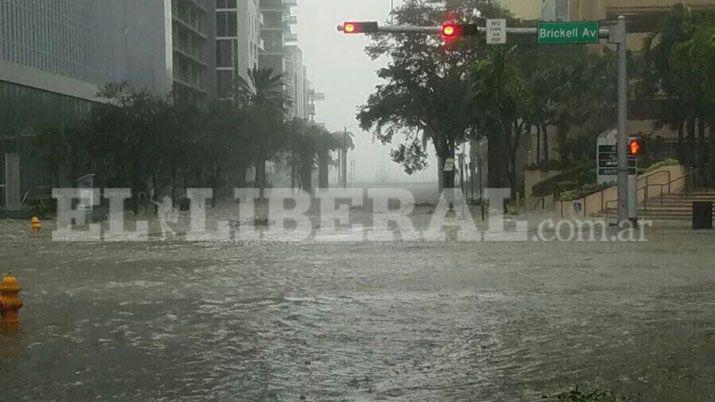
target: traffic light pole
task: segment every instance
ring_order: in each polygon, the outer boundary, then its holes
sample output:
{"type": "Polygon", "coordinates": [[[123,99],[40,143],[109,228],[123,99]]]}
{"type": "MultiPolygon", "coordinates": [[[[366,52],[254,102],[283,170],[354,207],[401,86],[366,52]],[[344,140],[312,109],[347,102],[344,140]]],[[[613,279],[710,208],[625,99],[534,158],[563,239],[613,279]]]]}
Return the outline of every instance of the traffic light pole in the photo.
{"type": "MultiPolygon", "coordinates": [[[[606,29],[599,29],[599,38],[608,39],[609,43],[617,44],[618,64],[617,91],[617,157],[618,161],[617,178],[618,202],[618,225],[630,220],[635,223],[637,210],[629,212],[628,158],[627,149],[628,144],[627,127],[627,88],[628,84],[627,63],[626,21],[624,16],[619,16],[616,24],[611,25],[606,29]]],[[[338,27],[338,31],[349,33],[369,33],[373,34],[386,33],[408,33],[439,34],[443,33],[443,27],[433,26],[380,26],[375,22],[371,22],[369,26],[365,25],[364,30],[355,28],[362,23],[348,23],[338,27]],[[347,24],[351,24],[351,30],[343,29],[347,24]]],[[[506,27],[506,35],[538,35],[538,28],[512,28],[506,27]]],[[[464,32],[465,35],[472,35],[487,32],[487,27],[477,27],[473,25],[468,25],[470,29],[469,33],[464,32]]],[[[631,194],[635,199],[637,205],[637,189],[631,194]]],[[[450,34],[455,34],[454,29],[450,34]]]]}
{"type": "MultiPolygon", "coordinates": [[[[617,24],[613,26],[610,41],[617,44],[618,62],[617,105],[618,111],[617,134],[617,148],[618,168],[617,173],[618,209],[618,224],[620,225],[630,219],[635,221],[636,216],[630,216],[629,211],[629,189],[628,182],[629,180],[627,147],[628,143],[627,128],[627,59],[626,36],[626,24],[624,16],[619,16],[617,24]]],[[[637,191],[632,196],[636,197],[636,205],[638,196],[637,191]]]]}

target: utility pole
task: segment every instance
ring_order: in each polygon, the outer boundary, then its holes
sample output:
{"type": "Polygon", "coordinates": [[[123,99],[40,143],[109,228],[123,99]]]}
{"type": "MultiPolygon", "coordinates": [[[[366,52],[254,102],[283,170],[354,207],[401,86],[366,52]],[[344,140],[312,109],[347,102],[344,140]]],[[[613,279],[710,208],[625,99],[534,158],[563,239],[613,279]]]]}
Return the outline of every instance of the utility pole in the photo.
{"type": "Polygon", "coordinates": [[[347,127],[345,127],[344,132],[344,145],[341,151],[341,167],[342,185],[345,190],[347,187],[347,146],[349,138],[347,127]]]}
{"type": "MultiPolygon", "coordinates": [[[[617,100],[618,108],[617,139],[617,156],[618,162],[617,179],[618,201],[618,225],[630,219],[635,219],[635,216],[630,216],[628,208],[629,204],[628,195],[628,164],[627,147],[628,143],[627,128],[627,67],[626,22],[624,16],[619,16],[617,24],[611,28],[609,42],[617,44],[618,64],[617,100]]],[[[637,197],[637,193],[632,195],[637,197]]]]}

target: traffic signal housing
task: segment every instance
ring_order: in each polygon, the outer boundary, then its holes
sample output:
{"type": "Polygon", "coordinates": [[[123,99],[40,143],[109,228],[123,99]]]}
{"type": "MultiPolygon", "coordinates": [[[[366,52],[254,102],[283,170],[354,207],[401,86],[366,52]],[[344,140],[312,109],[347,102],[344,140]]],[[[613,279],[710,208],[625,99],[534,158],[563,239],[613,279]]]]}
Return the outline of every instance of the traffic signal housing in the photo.
{"type": "Polygon", "coordinates": [[[645,154],[645,144],[642,138],[634,137],[629,139],[627,148],[628,156],[633,158],[641,156],[645,154]]]}
{"type": "Polygon", "coordinates": [[[379,26],[378,22],[368,21],[356,21],[352,22],[347,22],[343,23],[343,25],[338,27],[338,30],[346,34],[376,33],[379,32],[379,26]]]}
{"type": "Polygon", "coordinates": [[[442,37],[446,39],[452,39],[463,36],[473,36],[478,34],[479,30],[478,25],[474,24],[459,24],[448,22],[442,25],[441,33],[442,37]]]}

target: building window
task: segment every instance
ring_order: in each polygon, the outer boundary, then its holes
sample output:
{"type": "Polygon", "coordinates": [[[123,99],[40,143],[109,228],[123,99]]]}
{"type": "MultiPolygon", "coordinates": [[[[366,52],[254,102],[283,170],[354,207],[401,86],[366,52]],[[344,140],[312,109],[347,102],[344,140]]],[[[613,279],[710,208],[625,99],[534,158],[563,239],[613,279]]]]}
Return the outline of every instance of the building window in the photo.
{"type": "Polygon", "coordinates": [[[224,97],[230,93],[233,87],[234,83],[235,72],[232,70],[218,70],[217,73],[217,92],[220,97],[224,97]]]}
{"type": "Polygon", "coordinates": [[[217,67],[236,67],[236,40],[217,40],[216,47],[217,67]]]}
{"type": "Polygon", "coordinates": [[[236,9],[236,0],[216,0],[216,8],[219,9],[236,9]]]}
{"type": "Polygon", "coordinates": [[[217,36],[222,37],[237,37],[237,17],[235,12],[228,11],[228,12],[216,12],[217,24],[216,28],[217,32],[217,36]]]}

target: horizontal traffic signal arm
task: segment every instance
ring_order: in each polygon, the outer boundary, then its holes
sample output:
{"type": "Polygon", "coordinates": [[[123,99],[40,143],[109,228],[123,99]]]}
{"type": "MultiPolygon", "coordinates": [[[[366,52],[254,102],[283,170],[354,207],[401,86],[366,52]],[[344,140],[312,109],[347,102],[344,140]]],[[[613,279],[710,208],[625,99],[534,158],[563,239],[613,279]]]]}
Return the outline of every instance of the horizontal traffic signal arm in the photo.
{"type": "Polygon", "coordinates": [[[350,21],[338,26],[338,30],[346,34],[374,33],[380,32],[380,28],[378,22],[370,21],[350,21]]]}
{"type": "MultiPolygon", "coordinates": [[[[378,22],[370,21],[348,21],[338,26],[337,30],[346,34],[363,34],[386,33],[410,33],[433,34],[444,34],[444,26],[380,26],[378,22]]],[[[465,25],[454,25],[455,31],[464,32],[465,35],[472,34],[476,34],[478,30],[477,26],[465,25]]]]}

